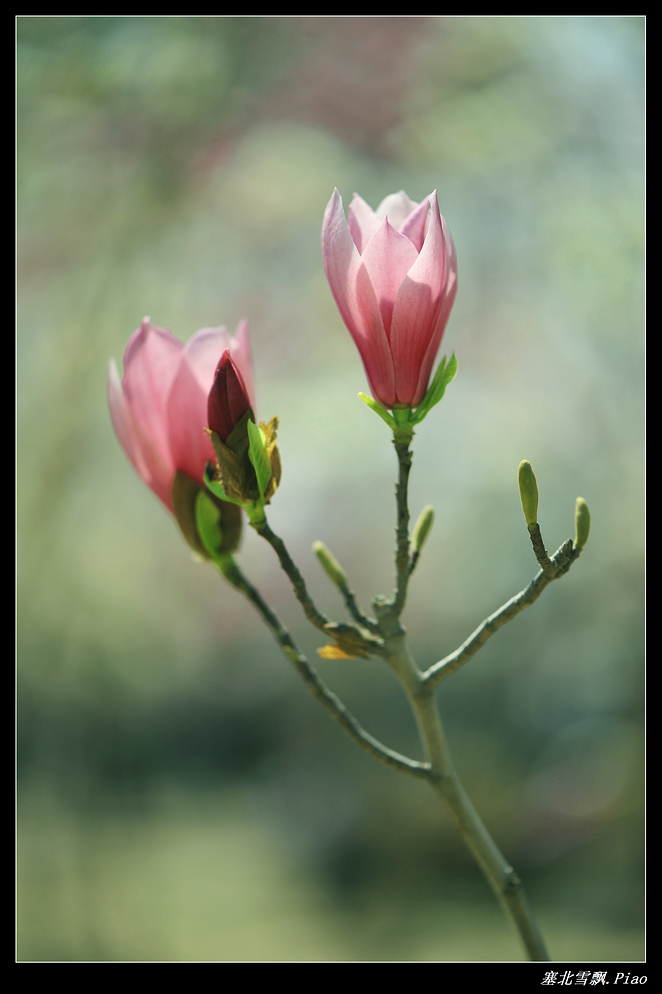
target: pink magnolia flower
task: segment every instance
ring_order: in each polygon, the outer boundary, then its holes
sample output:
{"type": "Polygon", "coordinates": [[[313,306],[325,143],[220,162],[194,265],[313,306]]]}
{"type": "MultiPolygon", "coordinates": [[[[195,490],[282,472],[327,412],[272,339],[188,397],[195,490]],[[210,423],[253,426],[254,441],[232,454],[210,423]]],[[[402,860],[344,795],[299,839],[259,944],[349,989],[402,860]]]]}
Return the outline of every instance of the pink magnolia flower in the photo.
{"type": "Polygon", "coordinates": [[[184,345],[166,329],[154,326],[146,317],[128,342],[124,355],[124,374],[121,381],[115,364],[111,363],[109,381],[109,402],[112,420],[119,440],[141,478],[170,511],[174,513],[171,491],[175,477],[179,472],[202,486],[205,464],[215,456],[208,431],[208,398],[220,356],[228,349],[238,370],[252,403],[254,395],[247,321],[241,322],[234,337],[223,327],[201,329],[184,345]]]}
{"type": "Polygon", "coordinates": [[[403,192],[388,196],[374,212],[356,193],[351,203],[346,221],[340,195],[336,189],[325,212],[322,233],[323,262],[331,290],[342,317],[359,350],[374,397],[384,407],[416,407],[426,395],[434,362],[456,293],[457,285],[456,255],[450,232],[440,213],[436,192],[417,205],[403,192]]]}

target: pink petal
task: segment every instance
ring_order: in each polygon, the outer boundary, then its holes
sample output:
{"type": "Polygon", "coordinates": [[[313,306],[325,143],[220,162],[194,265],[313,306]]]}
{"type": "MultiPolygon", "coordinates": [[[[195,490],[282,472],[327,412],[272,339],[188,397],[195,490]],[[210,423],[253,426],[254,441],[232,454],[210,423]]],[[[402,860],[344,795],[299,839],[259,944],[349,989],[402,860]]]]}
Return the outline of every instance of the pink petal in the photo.
{"type": "Polygon", "coordinates": [[[244,318],[238,325],[234,338],[225,327],[205,328],[197,332],[184,347],[184,359],[190,366],[203,388],[208,393],[211,388],[216,370],[224,351],[229,348],[233,361],[240,373],[253,408],[255,411],[255,395],[252,356],[248,333],[248,323],[244,318]]]}
{"type": "Polygon", "coordinates": [[[383,218],[379,217],[372,209],[358,194],[354,194],[353,198],[348,209],[348,225],[358,252],[362,254],[368,242],[381,225],[383,218]]]}
{"type": "Polygon", "coordinates": [[[116,433],[121,444],[137,472],[150,489],[161,499],[168,509],[172,511],[170,492],[171,484],[175,472],[168,453],[159,450],[145,433],[141,425],[134,417],[124,395],[115,363],[110,364],[108,391],[108,397],[111,416],[116,433]]]}
{"type": "Polygon", "coordinates": [[[374,398],[386,407],[391,407],[396,401],[394,364],[370,277],[365,267],[361,266],[357,274],[355,289],[357,307],[363,315],[363,334],[353,336],[361,356],[374,398]]]}
{"type": "Polygon", "coordinates": [[[231,339],[230,350],[231,356],[242,378],[253,411],[257,414],[256,399],[254,383],[254,371],[252,355],[249,339],[248,321],[244,318],[240,322],[235,333],[235,338],[231,339]]]}
{"type": "Polygon", "coordinates": [[[402,284],[394,307],[390,339],[396,373],[396,390],[400,403],[418,404],[426,391],[434,361],[456,292],[456,262],[454,246],[447,227],[440,214],[436,194],[430,198],[432,208],[428,230],[423,249],[402,284]]]}
{"type": "Polygon", "coordinates": [[[388,217],[389,221],[400,232],[408,217],[420,206],[410,199],[404,191],[397,192],[399,193],[389,195],[383,200],[375,211],[375,215],[382,220],[388,217]]]}
{"type": "Polygon", "coordinates": [[[368,272],[378,303],[387,337],[390,339],[391,317],[398,292],[404,279],[418,258],[418,253],[410,240],[399,232],[385,219],[366,247],[362,256],[362,261],[368,272]]]}
{"type": "Polygon", "coordinates": [[[180,364],[183,344],[166,329],[155,327],[146,318],[129,341],[124,356],[124,375],[122,381],[123,392],[134,419],[140,426],[144,435],[150,439],[153,447],[157,449],[166,461],[169,450],[166,404],[170,389],[180,364]]]}
{"type": "Polygon", "coordinates": [[[220,326],[216,328],[204,328],[199,331],[184,345],[182,353],[182,362],[186,364],[197,381],[201,392],[208,394],[212,384],[216,368],[224,351],[229,348],[232,340],[230,335],[225,327],[220,326]]]}
{"type": "Polygon", "coordinates": [[[326,210],[322,230],[322,250],[324,267],[331,290],[341,315],[361,354],[376,399],[388,405],[387,397],[394,396],[394,380],[391,354],[375,293],[367,270],[356,247],[344,215],[342,201],[336,189],[326,210]]]}
{"type": "Polygon", "coordinates": [[[436,194],[429,199],[432,207],[426,239],[421,253],[403,281],[394,307],[390,338],[396,372],[396,391],[400,402],[416,405],[425,393],[434,360],[455,295],[456,283],[456,262],[454,246],[447,227],[440,214],[436,194]]]}
{"type": "Polygon", "coordinates": [[[455,265],[455,252],[450,233],[440,213],[436,194],[432,194],[430,198],[431,210],[425,240],[417,259],[408,274],[411,279],[418,283],[427,284],[430,288],[433,298],[440,296],[445,288],[448,278],[449,266],[455,265]]]}
{"type": "Polygon", "coordinates": [[[418,284],[406,277],[402,284],[393,316],[391,342],[394,366],[396,373],[396,391],[398,402],[413,406],[416,401],[417,385],[422,372],[421,367],[436,324],[438,310],[431,295],[430,288],[424,284],[418,284]]]}
{"type": "Polygon", "coordinates": [[[169,450],[175,470],[184,473],[192,479],[201,482],[206,462],[213,459],[213,449],[209,435],[205,430],[207,426],[207,398],[209,389],[196,374],[195,366],[183,357],[167,400],[167,417],[169,450]]]}
{"type": "Polygon", "coordinates": [[[438,316],[436,325],[430,338],[429,344],[422,362],[415,394],[411,406],[416,406],[423,398],[428,389],[435,358],[439,349],[445,328],[449,318],[457,290],[457,275],[455,270],[450,270],[449,281],[443,296],[443,301],[438,316]]]}
{"type": "Polygon", "coordinates": [[[409,214],[404,223],[400,226],[399,230],[411,240],[418,252],[422,249],[426,236],[428,228],[430,212],[430,198],[426,198],[420,205],[416,205],[414,210],[409,214]]]}

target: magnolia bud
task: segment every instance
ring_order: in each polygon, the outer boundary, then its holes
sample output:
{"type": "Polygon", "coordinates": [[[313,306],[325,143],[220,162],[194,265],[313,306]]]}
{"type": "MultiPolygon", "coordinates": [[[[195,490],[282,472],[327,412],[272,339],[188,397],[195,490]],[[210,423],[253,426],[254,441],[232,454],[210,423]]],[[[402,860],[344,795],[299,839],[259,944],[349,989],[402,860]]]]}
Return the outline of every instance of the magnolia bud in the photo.
{"type": "Polygon", "coordinates": [[[332,581],[339,589],[343,590],[347,588],[347,578],[345,573],[339,563],[324,543],[318,540],[313,543],[313,549],[326,573],[332,581]]]}
{"type": "Polygon", "coordinates": [[[520,495],[523,510],[527,525],[530,526],[537,524],[538,504],[538,491],[536,479],[530,463],[526,460],[522,460],[519,466],[518,473],[518,479],[520,495]]]}
{"type": "Polygon", "coordinates": [[[417,553],[420,552],[432,528],[434,520],[434,511],[431,505],[427,505],[421,512],[414,528],[411,543],[412,550],[417,553]]]}
{"type": "Polygon", "coordinates": [[[255,420],[252,412],[250,399],[239,369],[231,357],[230,350],[226,348],[218,364],[208,399],[208,428],[217,434],[222,442],[226,443],[236,425],[240,422],[245,412],[250,411],[251,420],[255,420]]]}
{"type": "Polygon", "coordinates": [[[578,551],[582,550],[588,540],[590,529],[590,513],[586,501],[579,496],[576,500],[575,517],[575,539],[574,543],[575,547],[578,551]]]}

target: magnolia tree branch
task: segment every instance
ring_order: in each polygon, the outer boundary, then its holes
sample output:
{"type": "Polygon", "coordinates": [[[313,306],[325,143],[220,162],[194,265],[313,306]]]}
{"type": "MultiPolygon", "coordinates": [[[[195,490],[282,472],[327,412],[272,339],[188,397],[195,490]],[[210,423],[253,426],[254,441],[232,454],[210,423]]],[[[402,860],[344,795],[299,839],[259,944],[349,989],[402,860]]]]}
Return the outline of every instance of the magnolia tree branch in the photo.
{"type": "Polygon", "coordinates": [[[364,614],[357,604],[354,592],[345,583],[340,589],[350,616],[355,620],[360,627],[365,629],[374,634],[379,635],[380,631],[378,623],[373,619],[364,614]]]}
{"type": "Polygon", "coordinates": [[[253,524],[255,531],[270,544],[276,553],[282,568],[290,580],[295,594],[303,609],[306,617],[315,627],[322,631],[326,631],[331,622],[315,605],[309,593],[304,579],[291,557],[282,539],[273,532],[264,516],[261,522],[253,524]]]}
{"type": "Polygon", "coordinates": [[[404,689],[415,717],[421,740],[430,768],[428,778],[435,793],[446,805],[493,891],[518,933],[529,959],[542,961],[549,959],[542,936],[526,899],[520,879],[497,847],[463,789],[454,769],[434,694],[434,689],[425,679],[409,652],[404,634],[388,639],[387,646],[390,651],[387,659],[404,689]]]}
{"type": "Polygon", "coordinates": [[[355,655],[367,658],[370,654],[382,655],[383,641],[374,633],[379,630],[377,624],[370,619],[364,618],[355,603],[353,594],[346,588],[345,598],[348,605],[352,604],[358,617],[366,622],[361,627],[333,622],[317,609],[308,591],[304,578],[291,557],[282,539],[272,531],[264,515],[261,520],[252,524],[257,533],[269,543],[276,553],[282,568],[290,580],[294,593],[302,607],[305,615],[316,628],[335,640],[336,644],[349,656],[355,655]]]}
{"type": "Polygon", "coordinates": [[[379,626],[375,620],[365,615],[358,605],[354,593],[349,586],[346,573],[334,555],[322,541],[317,540],[313,544],[313,549],[321,565],[328,577],[341,593],[350,616],[356,621],[360,628],[364,629],[374,634],[379,634],[379,626]]]}
{"type": "Polygon", "coordinates": [[[405,606],[408,582],[431,522],[431,507],[424,510],[416,527],[411,548],[409,536],[408,482],[412,460],[410,438],[393,437],[400,470],[396,490],[396,585],[392,598],[378,597],[373,601],[377,620],[367,618],[359,608],[341,566],[321,542],[315,543],[315,551],[329,577],[341,591],[349,612],[357,625],[340,625],[330,621],[314,604],[301,574],[289,554],[283,541],[272,531],[263,515],[252,523],[256,531],[272,546],[308,619],[316,628],[335,639],[341,655],[379,655],[388,662],[404,690],[416,721],[425,759],[419,763],[392,750],[368,734],[334,693],[330,691],[295,644],[292,637],[233,561],[222,570],[227,579],[255,605],[283,651],[313,694],[358,745],[381,763],[415,778],[427,780],[448,809],[502,907],[516,929],[530,960],[548,961],[549,955],[517,874],[499,850],[464,791],[453,766],[435,696],[437,685],[471,659],[501,627],[538,599],[548,584],[564,575],[581,552],[582,544],[569,539],[549,558],[537,522],[526,519],[532,546],[541,570],[525,588],[484,621],[461,647],[422,673],[408,649],[400,617],[405,606]]]}
{"type": "Polygon", "coordinates": [[[546,564],[527,586],[481,623],[468,639],[455,651],[429,668],[423,675],[423,682],[432,689],[471,659],[499,629],[536,601],[550,583],[564,575],[581,553],[569,538],[557,551],[550,560],[540,542],[541,549],[539,561],[543,557],[546,564]]]}
{"type": "Polygon", "coordinates": [[[429,764],[409,759],[384,745],[368,733],[335,694],[327,687],[314,668],[299,649],[288,631],[252,584],[248,580],[232,559],[220,567],[225,578],[255,606],[285,655],[302,678],[311,693],[331,714],[353,741],[371,756],[387,766],[418,779],[428,779],[430,774],[429,764]]]}
{"type": "MultiPolygon", "coordinates": [[[[399,478],[396,493],[397,515],[396,594],[393,600],[375,599],[375,607],[384,640],[385,657],[405,691],[416,721],[425,757],[429,764],[429,781],[436,794],[446,805],[502,907],[514,926],[530,960],[545,961],[550,959],[542,936],[526,899],[520,879],[497,847],[463,789],[453,766],[435,696],[435,689],[444,672],[443,666],[433,667],[425,674],[420,671],[408,649],[405,632],[398,619],[405,602],[407,581],[415,561],[410,555],[408,528],[409,517],[407,488],[411,459],[408,444],[399,443],[396,435],[394,441],[399,462],[399,478]]],[[[476,653],[492,632],[522,609],[518,602],[515,607],[503,609],[503,621],[487,619],[464,656],[458,651],[462,663],[476,653]]],[[[555,558],[553,572],[541,573],[541,579],[524,598],[535,599],[548,583],[566,567],[572,553],[566,542],[555,558]]]]}

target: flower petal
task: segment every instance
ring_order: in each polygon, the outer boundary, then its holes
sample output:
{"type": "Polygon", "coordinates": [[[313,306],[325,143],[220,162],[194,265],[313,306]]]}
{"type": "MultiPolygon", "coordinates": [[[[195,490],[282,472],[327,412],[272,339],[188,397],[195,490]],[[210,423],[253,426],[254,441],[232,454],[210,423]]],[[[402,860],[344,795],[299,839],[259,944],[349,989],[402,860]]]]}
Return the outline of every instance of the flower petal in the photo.
{"type": "Polygon", "coordinates": [[[252,355],[249,339],[248,321],[244,318],[240,322],[235,333],[234,339],[231,338],[230,347],[231,356],[242,378],[253,411],[257,413],[256,399],[254,383],[254,371],[252,355]]]}
{"type": "Polygon", "coordinates": [[[390,339],[391,318],[397,295],[403,280],[418,258],[418,254],[410,239],[398,232],[386,218],[368,243],[361,258],[368,272],[376,296],[386,335],[390,339]]]}
{"type": "Polygon", "coordinates": [[[358,251],[362,254],[368,242],[381,225],[383,218],[379,217],[372,209],[358,194],[354,194],[347,213],[347,219],[349,228],[358,251]]]}
{"type": "Polygon", "coordinates": [[[171,500],[170,491],[174,470],[169,453],[160,450],[145,432],[140,423],[135,419],[124,395],[115,363],[110,364],[108,388],[108,397],[111,416],[116,433],[121,444],[134,467],[141,478],[162,501],[169,510],[173,510],[171,500]]]}
{"type": "Polygon", "coordinates": [[[418,252],[422,249],[428,229],[430,212],[430,198],[426,198],[420,205],[415,205],[415,209],[408,216],[404,222],[398,229],[411,240],[418,252]]]}
{"type": "Polygon", "coordinates": [[[166,329],[155,327],[146,318],[130,339],[124,354],[124,375],[122,381],[123,393],[134,419],[140,426],[144,435],[150,439],[153,447],[160,452],[164,460],[168,459],[169,448],[166,406],[169,392],[180,365],[183,344],[166,329]]]}
{"type": "Polygon", "coordinates": [[[400,191],[397,193],[391,194],[384,198],[374,213],[376,217],[382,220],[388,217],[391,224],[400,231],[409,216],[420,206],[410,199],[404,191],[400,191]]]}
{"type": "Polygon", "coordinates": [[[354,340],[361,355],[373,390],[382,391],[374,396],[387,406],[391,406],[386,397],[394,397],[394,380],[391,354],[376,296],[367,270],[356,247],[345,218],[342,201],[336,189],[325,212],[322,234],[322,250],[324,267],[331,290],[343,320],[354,340]]]}
{"type": "Polygon", "coordinates": [[[399,402],[416,406],[425,394],[434,362],[455,296],[457,285],[457,273],[455,249],[448,229],[440,214],[436,194],[429,198],[432,207],[428,229],[423,249],[401,285],[393,310],[390,339],[396,377],[396,391],[399,402]]]}
{"type": "Polygon", "coordinates": [[[176,471],[182,473],[201,484],[206,462],[213,459],[213,449],[210,437],[207,431],[207,398],[210,380],[206,387],[197,374],[194,365],[183,356],[167,400],[168,439],[172,462],[176,471]]]}

